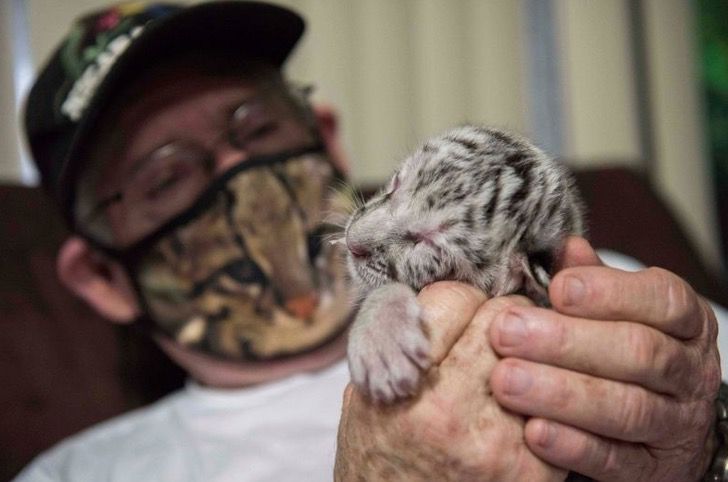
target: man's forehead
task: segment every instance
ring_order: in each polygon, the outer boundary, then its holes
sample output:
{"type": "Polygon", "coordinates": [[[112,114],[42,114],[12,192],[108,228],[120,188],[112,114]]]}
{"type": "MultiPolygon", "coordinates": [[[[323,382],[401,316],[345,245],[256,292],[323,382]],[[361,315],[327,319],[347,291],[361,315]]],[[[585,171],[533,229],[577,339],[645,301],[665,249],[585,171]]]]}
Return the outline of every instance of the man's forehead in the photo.
{"type": "Polygon", "coordinates": [[[183,62],[174,62],[163,64],[139,77],[116,96],[110,109],[111,115],[127,116],[136,111],[150,111],[169,104],[183,102],[190,96],[204,92],[213,92],[226,87],[236,87],[244,89],[254,90],[258,88],[260,76],[253,72],[223,71],[207,68],[203,65],[196,65],[190,59],[183,62]]]}
{"type": "Polygon", "coordinates": [[[204,118],[210,114],[207,107],[213,108],[227,103],[254,97],[262,90],[252,80],[238,77],[205,75],[192,71],[185,73],[177,71],[156,79],[151,83],[145,85],[137,91],[139,95],[127,96],[128,101],[119,107],[115,113],[116,118],[115,123],[127,126],[127,129],[141,129],[145,127],[144,121],[167,111],[183,110],[189,107],[199,108],[198,114],[200,118],[204,118]]]}
{"type": "Polygon", "coordinates": [[[122,97],[116,107],[111,109],[102,119],[90,163],[103,166],[97,180],[97,194],[112,191],[137,160],[152,150],[183,135],[191,140],[215,134],[221,130],[229,117],[228,111],[246,100],[257,96],[261,89],[253,79],[239,76],[210,74],[198,71],[175,68],[160,71],[158,76],[150,77],[133,86],[134,90],[122,97]]]}
{"type": "MultiPolygon", "coordinates": [[[[143,120],[144,115],[172,104],[180,104],[187,98],[204,91],[214,91],[231,86],[249,89],[251,93],[263,83],[262,79],[269,80],[276,69],[269,65],[253,63],[242,64],[233,62],[225,55],[194,52],[183,56],[169,59],[141,73],[131,80],[112,97],[102,115],[100,125],[109,125],[117,127],[119,123],[130,119],[129,124],[143,120]]],[[[104,132],[100,132],[96,139],[100,142],[104,141],[104,132]]]]}

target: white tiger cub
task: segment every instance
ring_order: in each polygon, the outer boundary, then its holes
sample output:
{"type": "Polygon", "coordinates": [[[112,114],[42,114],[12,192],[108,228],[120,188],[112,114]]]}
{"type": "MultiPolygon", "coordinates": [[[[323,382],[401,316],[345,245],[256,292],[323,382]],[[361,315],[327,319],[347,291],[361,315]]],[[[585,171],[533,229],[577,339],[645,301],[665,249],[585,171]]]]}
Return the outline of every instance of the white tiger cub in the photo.
{"type": "Polygon", "coordinates": [[[347,265],[363,300],[350,332],[348,358],[353,383],[364,393],[377,402],[387,403],[416,394],[421,372],[430,367],[429,341],[424,331],[416,293],[427,284],[441,280],[459,280],[476,286],[493,296],[521,292],[543,307],[548,305],[548,287],[554,263],[568,235],[584,233],[582,203],[569,171],[525,139],[495,128],[463,126],[428,140],[404,161],[385,189],[354,211],[346,224],[345,239],[348,250],[347,265]]]}

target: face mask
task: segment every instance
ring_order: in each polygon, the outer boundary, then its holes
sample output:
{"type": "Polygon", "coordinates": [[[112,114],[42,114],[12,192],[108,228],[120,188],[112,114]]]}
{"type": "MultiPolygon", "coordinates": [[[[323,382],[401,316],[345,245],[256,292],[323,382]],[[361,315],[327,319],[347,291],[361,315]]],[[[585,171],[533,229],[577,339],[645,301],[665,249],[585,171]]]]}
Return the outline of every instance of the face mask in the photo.
{"type": "Polygon", "coordinates": [[[317,147],[250,159],[237,165],[213,182],[192,206],[137,243],[122,250],[101,247],[124,264],[133,280],[145,317],[139,322],[185,346],[219,357],[242,360],[270,360],[313,350],[341,334],[348,325],[352,296],[346,277],[341,246],[325,242],[325,235],[335,230],[324,221],[335,210],[335,188],[342,180],[321,148],[317,147]]]}

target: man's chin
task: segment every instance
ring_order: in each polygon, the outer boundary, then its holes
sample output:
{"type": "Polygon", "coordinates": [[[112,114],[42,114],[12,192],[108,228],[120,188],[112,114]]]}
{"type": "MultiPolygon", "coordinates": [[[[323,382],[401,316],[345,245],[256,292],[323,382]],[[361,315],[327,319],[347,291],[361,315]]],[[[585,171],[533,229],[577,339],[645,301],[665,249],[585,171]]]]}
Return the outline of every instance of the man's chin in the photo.
{"type": "Polygon", "coordinates": [[[163,351],[176,363],[188,372],[193,379],[203,385],[218,388],[240,388],[252,385],[269,382],[303,372],[318,370],[334,364],[345,356],[347,331],[343,331],[319,347],[303,353],[269,361],[234,360],[222,358],[193,349],[162,335],[154,335],[154,339],[163,351]]]}

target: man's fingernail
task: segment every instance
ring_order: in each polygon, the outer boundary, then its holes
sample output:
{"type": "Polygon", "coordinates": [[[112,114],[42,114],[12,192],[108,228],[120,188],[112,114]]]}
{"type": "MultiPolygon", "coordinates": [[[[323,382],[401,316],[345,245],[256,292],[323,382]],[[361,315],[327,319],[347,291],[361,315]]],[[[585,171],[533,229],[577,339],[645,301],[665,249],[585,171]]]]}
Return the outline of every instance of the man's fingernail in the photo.
{"type": "Polygon", "coordinates": [[[522,343],[526,337],[527,331],[527,326],[525,321],[519,314],[509,313],[502,317],[498,325],[499,340],[499,344],[504,347],[510,347],[518,345],[522,343]]]}
{"type": "Polygon", "coordinates": [[[508,395],[520,396],[526,393],[530,389],[532,382],[531,376],[524,370],[522,368],[513,366],[509,368],[506,377],[504,392],[508,395]]]}
{"type": "Polygon", "coordinates": [[[582,300],[585,294],[585,287],[583,282],[578,278],[574,276],[568,276],[565,281],[565,294],[564,301],[565,305],[575,305],[581,303],[582,300]]]}

